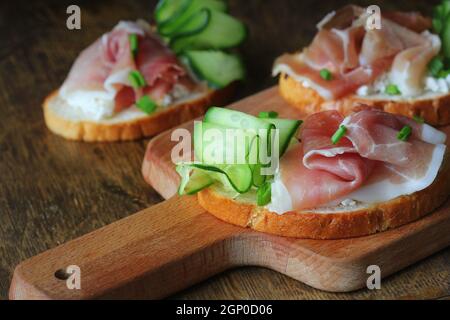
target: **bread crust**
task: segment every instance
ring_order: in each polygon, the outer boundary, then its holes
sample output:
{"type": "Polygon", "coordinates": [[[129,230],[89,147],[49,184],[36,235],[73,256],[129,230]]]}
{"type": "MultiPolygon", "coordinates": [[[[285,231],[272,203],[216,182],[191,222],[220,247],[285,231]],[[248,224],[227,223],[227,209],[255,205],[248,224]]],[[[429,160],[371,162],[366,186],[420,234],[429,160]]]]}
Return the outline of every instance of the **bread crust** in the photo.
{"type": "Polygon", "coordinates": [[[383,110],[387,112],[404,115],[409,117],[418,116],[422,117],[426,123],[436,126],[450,124],[450,94],[444,95],[431,99],[417,99],[400,101],[390,100],[376,100],[354,95],[350,95],[339,100],[327,101],[322,98],[314,89],[305,87],[300,83],[289,76],[285,74],[281,74],[279,80],[279,90],[282,97],[290,104],[308,114],[333,109],[337,110],[342,114],[347,115],[366,106],[383,110]]]}
{"type": "Polygon", "coordinates": [[[316,239],[337,239],[364,236],[398,227],[418,219],[430,213],[444,203],[449,196],[450,184],[450,166],[449,155],[447,152],[446,158],[435,181],[427,188],[409,195],[401,196],[386,202],[344,213],[317,213],[306,210],[302,211],[292,211],[280,215],[258,206],[246,203],[241,203],[225,197],[210,188],[201,191],[197,194],[199,203],[204,209],[223,221],[244,227],[248,227],[258,231],[283,236],[290,237],[316,239]]]}
{"type": "Polygon", "coordinates": [[[75,121],[60,116],[51,110],[50,103],[58,94],[58,90],[55,91],[46,98],[43,105],[44,117],[47,127],[54,133],[70,140],[75,140],[91,142],[107,142],[133,140],[145,137],[153,136],[163,131],[200,116],[204,114],[211,105],[225,105],[234,92],[236,84],[234,83],[220,90],[211,90],[206,94],[200,98],[192,100],[168,107],[151,115],[127,121],[114,123],[103,123],[91,121],[75,121]]]}

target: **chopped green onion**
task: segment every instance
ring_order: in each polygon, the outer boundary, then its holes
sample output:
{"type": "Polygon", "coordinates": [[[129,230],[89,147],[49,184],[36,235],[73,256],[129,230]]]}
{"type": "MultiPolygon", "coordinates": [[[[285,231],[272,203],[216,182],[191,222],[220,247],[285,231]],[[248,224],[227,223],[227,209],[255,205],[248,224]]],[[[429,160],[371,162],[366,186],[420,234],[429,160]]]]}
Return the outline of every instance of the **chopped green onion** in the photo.
{"type": "Polygon", "coordinates": [[[334,133],[331,139],[331,140],[333,144],[337,144],[340,140],[345,134],[347,132],[347,128],[343,125],[340,125],[339,129],[334,133]]]}
{"type": "Polygon", "coordinates": [[[409,137],[411,135],[412,129],[410,126],[406,125],[400,130],[397,136],[398,139],[402,141],[406,141],[409,137]]]}
{"type": "Polygon", "coordinates": [[[133,88],[138,89],[136,88],[141,88],[146,86],[146,82],[144,77],[143,76],[139,71],[135,70],[134,70],[130,72],[128,78],[133,88]]]}
{"type": "Polygon", "coordinates": [[[434,57],[430,62],[428,65],[428,69],[430,72],[434,77],[438,77],[439,73],[441,72],[444,67],[444,64],[441,58],[439,57],[434,57]]]}
{"type": "Polygon", "coordinates": [[[386,94],[393,95],[400,95],[401,93],[401,92],[398,87],[399,86],[397,86],[393,84],[390,84],[386,87],[385,92],[386,94]]]}
{"type": "Polygon", "coordinates": [[[144,95],[136,102],[136,106],[140,109],[147,114],[150,114],[156,110],[157,106],[156,102],[152,100],[149,96],[145,95],[144,95]]]}
{"type": "Polygon", "coordinates": [[[258,117],[261,118],[276,118],[278,117],[278,113],[274,111],[263,111],[259,113],[258,117]]]}
{"type": "Polygon", "coordinates": [[[440,70],[440,71],[437,76],[439,78],[447,78],[448,75],[449,77],[450,73],[450,70],[440,70]]]}
{"type": "Polygon", "coordinates": [[[137,34],[130,34],[129,37],[130,49],[133,56],[136,57],[138,52],[138,38],[137,34]]]}
{"type": "Polygon", "coordinates": [[[418,115],[414,115],[413,118],[414,122],[415,120],[416,122],[421,124],[424,123],[424,118],[423,118],[418,115]]]}
{"type": "Polygon", "coordinates": [[[332,74],[330,70],[324,68],[320,70],[320,75],[323,79],[328,81],[332,80],[332,74]]]}
{"type": "Polygon", "coordinates": [[[257,205],[259,206],[263,206],[271,202],[271,182],[266,182],[258,188],[257,193],[257,205]]]}

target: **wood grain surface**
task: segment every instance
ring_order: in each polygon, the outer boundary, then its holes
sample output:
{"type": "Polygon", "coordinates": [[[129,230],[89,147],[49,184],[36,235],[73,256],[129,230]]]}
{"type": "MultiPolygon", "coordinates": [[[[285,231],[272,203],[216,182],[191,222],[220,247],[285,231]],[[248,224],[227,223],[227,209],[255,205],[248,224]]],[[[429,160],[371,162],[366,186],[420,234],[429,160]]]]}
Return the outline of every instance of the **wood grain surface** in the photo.
{"type": "MultiPolygon", "coordinates": [[[[163,199],[144,182],[139,171],[147,140],[127,143],[107,144],[91,144],[68,142],[51,134],[44,126],[40,105],[45,96],[60,85],[78,53],[103,33],[109,30],[121,19],[150,18],[155,1],[142,0],[130,1],[17,1],[1,1],[0,11],[0,125],[0,298],[6,298],[14,266],[25,259],[159,202],[163,199]],[[82,12],[82,30],[70,31],[65,28],[67,6],[74,3],[80,5],[82,12]]],[[[446,249],[383,281],[381,290],[372,291],[364,290],[347,294],[336,294],[321,292],[273,271],[253,267],[228,271],[173,296],[177,299],[225,299],[267,299],[444,299],[450,297],[450,249],[446,249]]],[[[236,98],[256,92],[276,83],[270,76],[271,65],[275,56],[285,51],[293,51],[308,43],[314,34],[314,25],[324,14],[348,1],[289,0],[284,1],[254,0],[248,1],[230,0],[230,11],[249,25],[250,37],[241,50],[248,67],[248,79],[241,87],[236,98]]],[[[362,4],[379,4],[384,8],[414,9],[430,13],[429,0],[403,2],[383,1],[353,1],[362,4]]]]}
{"type": "Polygon", "coordinates": [[[97,230],[26,260],[16,267],[9,292],[9,299],[158,299],[183,289],[228,269],[249,266],[262,266],[287,275],[311,286],[329,292],[348,292],[366,287],[368,276],[366,272],[368,266],[375,265],[381,269],[381,277],[385,277],[449,245],[450,241],[450,202],[424,218],[395,229],[364,237],[336,240],[317,240],[282,237],[254,231],[220,221],[201,207],[195,196],[176,196],[97,230]],[[76,265],[81,272],[79,290],[68,290],[66,281],[70,275],[64,271],[66,267],[76,265]]]}

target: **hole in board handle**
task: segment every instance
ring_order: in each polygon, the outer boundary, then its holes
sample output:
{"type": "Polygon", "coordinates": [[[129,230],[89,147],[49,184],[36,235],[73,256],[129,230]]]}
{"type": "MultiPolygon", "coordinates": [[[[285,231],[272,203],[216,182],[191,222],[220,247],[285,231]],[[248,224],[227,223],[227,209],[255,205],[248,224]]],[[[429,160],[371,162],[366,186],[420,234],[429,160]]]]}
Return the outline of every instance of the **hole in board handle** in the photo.
{"type": "Polygon", "coordinates": [[[67,270],[62,269],[58,269],[54,274],[55,278],[57,278],[59,280],[67,280],[70,276],[70,274],[65,271],[67,270]]]}

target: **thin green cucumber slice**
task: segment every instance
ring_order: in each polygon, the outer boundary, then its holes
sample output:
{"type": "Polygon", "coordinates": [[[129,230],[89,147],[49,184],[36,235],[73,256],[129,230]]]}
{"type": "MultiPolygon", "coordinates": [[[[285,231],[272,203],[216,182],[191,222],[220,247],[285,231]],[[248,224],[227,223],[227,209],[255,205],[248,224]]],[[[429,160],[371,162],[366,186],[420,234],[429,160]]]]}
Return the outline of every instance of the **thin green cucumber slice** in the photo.
{"type": "MultiPolygon", "coordinates": [[[[209,10],[205,9],[201,9],[201,10],[195,13],[191,16],[189,18],[184,24],[182,30],[179,30],[176,37],[186,37],[193,36],[202,32],[209,24],[211,19],[211,15],[209,10]]],[[[168,36],[163,36],[171,42],[172,37],[168,36]]]]}
{"type": "Polygon", "coordinates": [[[252,166],[252,182],[253,186],[258,187],[259,187],[264,184],[267,178],[267,176],[261,174],[262,165],[260,164],[256,164],[252,166]]]}
{"type": "Polygon", "coordinates": [[[178,34],[186,32],[186,28],[185,24],[193,15],[199,11],[204,8],[222,12],[225,12],[227,9],[227,5],[225,1],[219,0],[191,0],[189,4],[180,14],[175,16],[164,23],[158,26],[158,31],[162,36],[172,37],[178,34]]]}
{"type": "Polygon", "coordinates": [[[155,19],[158,25],[166,23],[179,16],[183,13],[193,0],[160,0],[157,5],[154,14],[155,19]]]}
{"type": "Polygon", "coordinates": [[[211,171],[213,173],[220,173],[224,174],[229,182],[233,189],[240,193],[244,193],[251,189],[252,183],[252,172],[250,166],[247,164],[221,165],[216,165],[196,164],[196,163],[191,166],[207,171],[211,171]]]}
{"type": "Polygon", "coordinates": [[[260,139],[259,140],[260,145],[265,145],[267,148],[267,157],[272,153],[270,152],[271,146],[271,131],[276,127],[271,123],[248,114],[241,112],[229,109],[213,107],[207,111],[204,118],[204,122],[213,123],[228,128],[246,129],[248,135],[258,135],[260,139]],[[265,130],[265,132],[261,132],[261,130],[265,130]]]}
{"type": "MultiPolygon", "coordinates": [[[[247,32],[244,24],[238,20],[222,12],[205,8],[203,8],[196,14],[210,15],[209,24],[198,32],[183,33],[173,37],[170,42],[170,47],[178,54],[185,50],[194,49],[222,49],[231,48],[237,46],[245,40],[247,32]]],[[[182,27],[185,28],[192,18],[182,27]]]]}
{"type": "Polygon", "coordinates": [[[175,168],[181,177],[181,181],[178,190],[178,195],[191,195],[196,193],[212,185],[214,181],[207,172],[197,169],[191,167],[187,165],[179,165],[175,168]]]}
{"type": "Polygon", "coordinates": [[[255,132],[246,130],[229,128],[216,124],[204,122],[196,122],[194,125],[194,150],[197,161],[209,164],[240,164],[247,163],[247,158],[249,147],[255,136],[255,132]]]}
{"type": "Polygon", "coordinates": [[[265,118],[262,120],[274,125],[279,131],[279,155],[280,157],[284,154],[288,147],[292,138],[294,137],[299,127],[302,123],[302,120],[281,119],[275,118],[265,118]]]}
{"type": "Polygon", "coordinates": [[[266,129],[268,130],[275,127],[274,125],[266,121],[240,111],[217,107],[209,108],[204,117],[204,122],[213,123],[228,128],[257,129],[266,129]]]}
{"type": "Polygon", "coordinates": [[[193,70],[201,79],[206,80],[211,87],[218,88],[222,88],[228,85],[234,81],[245,79],[245,68],[239,56],[235,54],[226,53],[222,51],[212,51],[188,50],[183,53],[193,70]]]}

